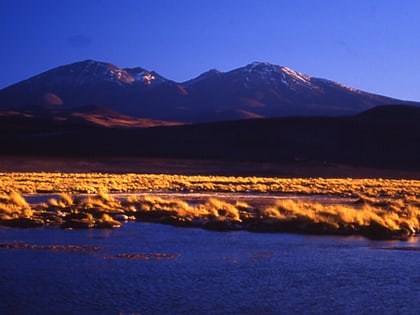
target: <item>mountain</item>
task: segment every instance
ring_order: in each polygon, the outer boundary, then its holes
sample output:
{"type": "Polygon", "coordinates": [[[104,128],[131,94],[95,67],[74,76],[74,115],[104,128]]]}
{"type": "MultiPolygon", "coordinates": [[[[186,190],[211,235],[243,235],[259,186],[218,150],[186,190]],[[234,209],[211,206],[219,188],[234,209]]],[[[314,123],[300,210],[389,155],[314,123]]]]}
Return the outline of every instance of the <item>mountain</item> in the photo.
{"type": "Polygon", "coordinates": [[[28,105],[42,106],[52,108],[72,109],[88,105],[96,105],[120,113],[141,118],[163,121],[174,121],[190,123],[256,118],[291,116],[323,116],[352,115],[379,105],[393,104],[420,105],[416,103],[399,100],[354,89],[329,80],[311,77],[288,68],[268,63],[255,62],[243,67],[226,72],[211,70],[185,82],[177,82],[167,79],[155,72],[138,67],[123,69],[109,63],[88,60],[59,67],[48,71],[0,90],[0,109],[15,110],[28,105]]]}

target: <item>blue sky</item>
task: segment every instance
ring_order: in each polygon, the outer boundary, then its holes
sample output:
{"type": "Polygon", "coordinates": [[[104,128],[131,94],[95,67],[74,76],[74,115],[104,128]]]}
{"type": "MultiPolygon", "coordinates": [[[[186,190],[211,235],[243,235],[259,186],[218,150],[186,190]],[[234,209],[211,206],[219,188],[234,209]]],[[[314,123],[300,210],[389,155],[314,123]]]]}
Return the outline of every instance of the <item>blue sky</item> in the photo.
{"type": "Polygon", "coordinates": [[[110,62],[122,67],[140,66],[157,72],[167,78],[177,81],[188,80],[212,68],[227,71],[255,61],[263,61],[286,66],[312,76],[331,79],[356,88],[398,98],[420,101],[420,18],[420,0],[279,0],[116,0],[32,0],[0,0],[0,88],[4,87],[57,66],[87,59],[110,62]]]}

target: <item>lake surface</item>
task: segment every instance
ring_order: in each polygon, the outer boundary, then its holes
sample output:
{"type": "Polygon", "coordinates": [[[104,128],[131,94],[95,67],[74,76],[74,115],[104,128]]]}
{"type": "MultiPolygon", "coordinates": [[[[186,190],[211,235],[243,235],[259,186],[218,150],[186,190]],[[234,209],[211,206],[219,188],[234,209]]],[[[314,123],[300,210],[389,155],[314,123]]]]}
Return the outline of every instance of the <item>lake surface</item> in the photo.
{"type": "Polygon", "coordinates": [[[38,249],[0,249],[0,314],[327,314],[420,314],[420,245],[415,237],[411,242],[388,241],[381,242],[355,237],[310,236],[286,234],[261,234],[242,231],[228,232],[213,232],[204,230],[134,222],[125,224],[120,230],[97,230],[23,229],[0,228],[0,244],[22,243],[39,245],[38,249]],[[40,245],[71,245],[100,247],[95,250],[54,251],[46,249],[40,245]]]}

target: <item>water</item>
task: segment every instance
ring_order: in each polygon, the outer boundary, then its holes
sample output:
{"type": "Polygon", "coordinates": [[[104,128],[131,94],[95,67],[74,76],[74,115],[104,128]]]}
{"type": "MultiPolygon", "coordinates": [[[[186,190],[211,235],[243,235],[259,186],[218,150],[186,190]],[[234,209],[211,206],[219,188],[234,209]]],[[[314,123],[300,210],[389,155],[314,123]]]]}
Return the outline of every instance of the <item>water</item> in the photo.
{"type": "Polygon", "coordinates": [[[139,223],[128,223],[120,230],[100,230],[18,229],[0,228],[0,244],[20,242],[37,245],[64,245],[99,246],[100,250],[56,251],[41,249],[0,249],[0,314],[261,314],[418,314],[420,310],[420,272],[418,266],[420,259],[419,244],[406,242],[377,242],[357,237],[310,236],[286,234],[260,234],[241,231],[223,233],[153,224],[139,223]],[[117,254],[143,254],[139,259],[117,258],[117,254]],[[158,254],[173,254],[159,258],[158,254]]]}

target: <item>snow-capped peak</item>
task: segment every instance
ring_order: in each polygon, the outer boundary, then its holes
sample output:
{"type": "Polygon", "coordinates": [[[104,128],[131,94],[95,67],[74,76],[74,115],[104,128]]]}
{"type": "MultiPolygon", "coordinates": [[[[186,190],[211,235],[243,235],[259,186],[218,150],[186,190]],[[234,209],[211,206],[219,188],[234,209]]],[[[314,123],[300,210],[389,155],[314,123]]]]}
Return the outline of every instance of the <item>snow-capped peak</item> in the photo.
{"type": "Polygon", "coordinates": [[[279,89],[286,87],[295,90],[299,87],[302,87],[312,89],[314,88],[311,83],[311,77],[298,72],[291,69],[287,67],[276,65],[266,62],[254,62],[240,69],[245,72],[245,81],[244,86],[248,88],[252,87],[251,81],[256,78],[260,81],[273,87],[279,89]]]}
{"type": "Polygon", "coordinates": [[[43,73],[40,78],[53,74],[56,78],[60,77],[63,80],[71,80],[77,82],[78,85],[82,85],[89,81],[104,80],[123,86],[131,85],[137,82],[140,82],[145,85],[151,85],[156,78],[159,77],[159,81],[164,81],[164,79],[156,74],[148,71],[142,68],[127,69],[123,69],[113,64],[91,60],[84,61],[71,64],[54,69],[49,72],[43,73]]]}
{"type": "Polygon", "coordinates": [[[257,69],[255,68],[267,67],[271,67],[274,65],[268,62],[259,62],[255,61],[250,64],[249,64],[244,68],[247,68],[249,72],[250,71],[257,69]]]}

